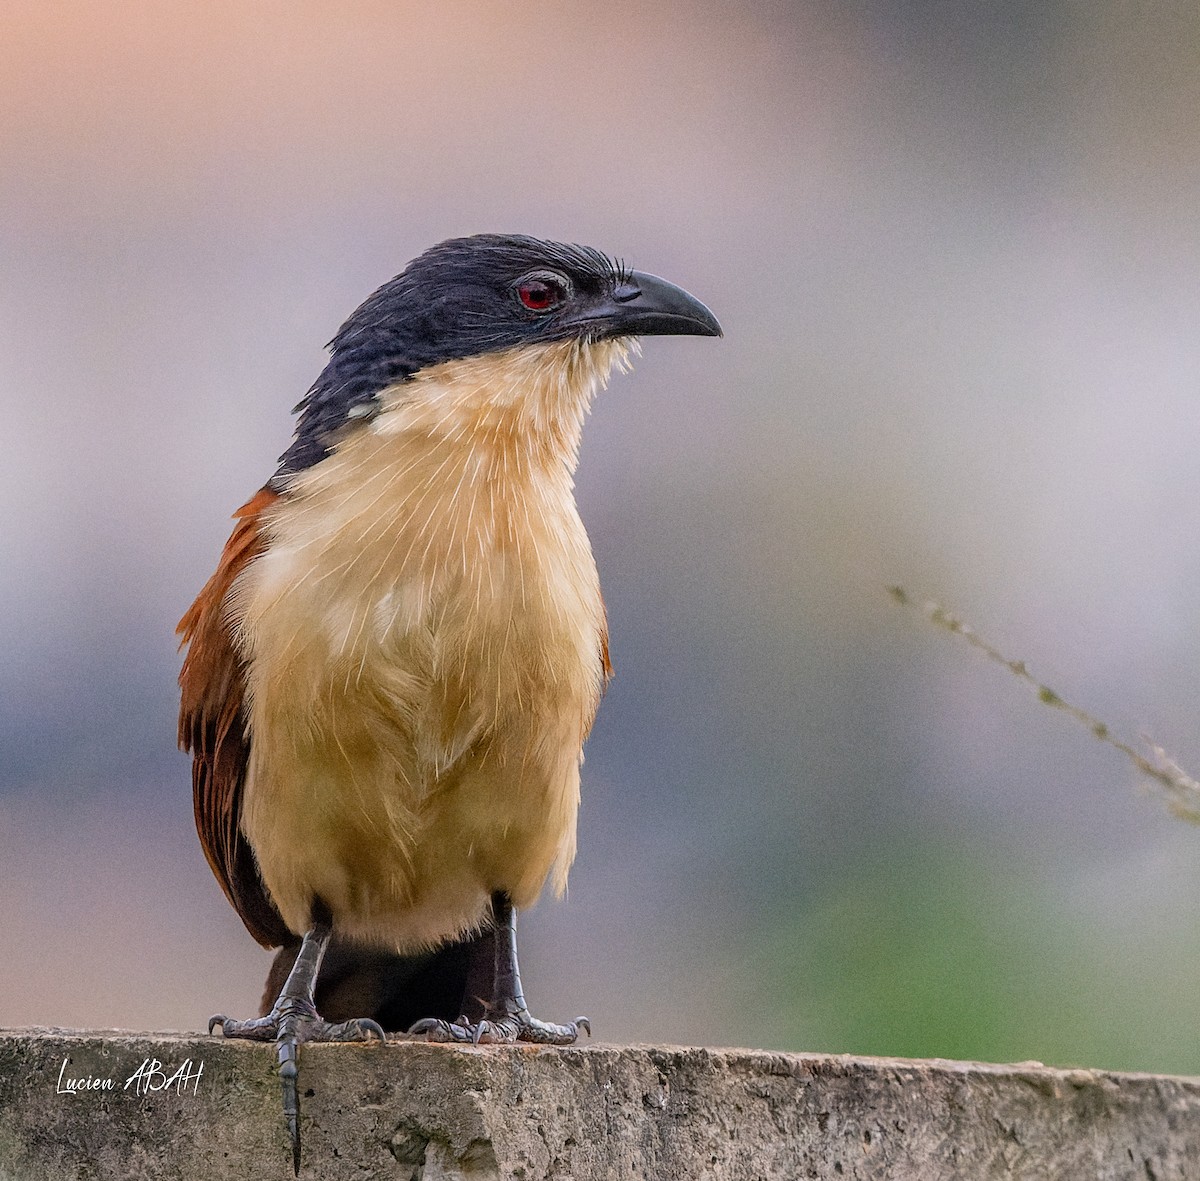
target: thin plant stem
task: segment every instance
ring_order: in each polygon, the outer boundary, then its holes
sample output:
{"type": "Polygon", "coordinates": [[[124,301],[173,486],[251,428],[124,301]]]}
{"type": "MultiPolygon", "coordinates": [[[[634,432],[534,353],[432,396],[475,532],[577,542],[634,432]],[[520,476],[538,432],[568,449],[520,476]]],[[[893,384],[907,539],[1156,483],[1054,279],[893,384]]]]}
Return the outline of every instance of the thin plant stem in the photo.
{"type": "Polygon", "coordinates": [[[1056,691],[1033,676],[1024,661],[1008,657],[961,619],[936,602],[918,605],[901,586],[887,586],[887,591],[897,604],[920,611],[934,625],[959,637],[982,653],[990,660],[1002,666],[1032,689],[1043,704],[1065,713],[1090,731],[1092,736],[1123,754],[1149,782],[1164,794],[1168,809],[1179,818],[1200,825],[1200,783],[1188,774],[1159,746],[1143,736],[1152,757],[1147,757],[1116,735],[1106,723],[1065,699],[1056,691]]]}

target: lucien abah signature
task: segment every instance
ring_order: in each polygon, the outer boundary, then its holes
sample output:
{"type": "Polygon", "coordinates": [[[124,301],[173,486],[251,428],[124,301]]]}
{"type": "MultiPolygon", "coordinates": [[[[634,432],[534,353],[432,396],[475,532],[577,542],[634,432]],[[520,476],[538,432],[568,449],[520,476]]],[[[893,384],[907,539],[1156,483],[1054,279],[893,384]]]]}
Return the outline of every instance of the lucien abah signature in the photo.
{"type": "MultiPolygon", "coordinates": [[[[174,1070],[157,1059],[147,1057],[141,1064],[124,1082],[120,1089],[142,1096],[174,1090],[181,1095],[190,1092],[196,1096],[204,1068],[203,1059],[195,1062],[189,1057],[174,1070]]],[[[71,1059],[64,1057],[57,1082],[56,1093],[74,1095],[92,1091],[115,1092],[118,1088],[119,1079],[89,1075],[68,1076],[66,1072],[71,1059]]]]}

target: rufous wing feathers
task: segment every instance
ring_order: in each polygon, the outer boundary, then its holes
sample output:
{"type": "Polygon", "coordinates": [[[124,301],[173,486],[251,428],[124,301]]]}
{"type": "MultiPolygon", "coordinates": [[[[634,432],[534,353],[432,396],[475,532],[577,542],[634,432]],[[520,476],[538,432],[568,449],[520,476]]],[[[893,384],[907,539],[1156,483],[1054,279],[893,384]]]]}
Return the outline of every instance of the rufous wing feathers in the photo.
{"type": "Polygon", "coordinates": [[[236,577],[263,550],[260,515],[278,500],[278,494],[265,487],[235,513],[236,523],[217,568],[176,628],[187,650],[179,678],[181,701],[178,738],[181,748],[192,754],[195,823],[207,860],[224,891],[253,937],[266,947],[278,946],[293,938],[264,888],[252,850],[239,828],[241,801],[250,745],[244,718],[245,671],[225,615],[225,600],[236,577]]]}

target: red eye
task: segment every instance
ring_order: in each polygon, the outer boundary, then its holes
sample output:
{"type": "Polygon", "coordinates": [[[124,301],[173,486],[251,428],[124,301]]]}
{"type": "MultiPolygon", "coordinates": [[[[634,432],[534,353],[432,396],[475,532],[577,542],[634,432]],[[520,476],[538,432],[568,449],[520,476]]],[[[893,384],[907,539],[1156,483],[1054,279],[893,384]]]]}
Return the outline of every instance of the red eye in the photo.
{"type": "Polygon", "coordinates": [[[565,299],[566,291],[561,283],[548,279],[529,279],[517,285],[517,294],[523,305],[530,310],[537,312],[550,310],[565,299]]]}

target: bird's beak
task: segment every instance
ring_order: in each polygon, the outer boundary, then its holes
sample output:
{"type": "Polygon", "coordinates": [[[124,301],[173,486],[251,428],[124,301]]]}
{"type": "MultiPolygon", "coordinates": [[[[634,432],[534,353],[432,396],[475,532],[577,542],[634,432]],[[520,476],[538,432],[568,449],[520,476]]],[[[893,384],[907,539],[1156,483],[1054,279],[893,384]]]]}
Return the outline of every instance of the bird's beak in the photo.
{"type": "Polygon", "coordinates": [[[653,275],[633,272],[604,299],[583,310],[570,322],[573,327],[585,330],[594,340],[625,336],[672,335],[722,336],[722,328],[713,313],[702,303],[680,287],[653,275]]]}

